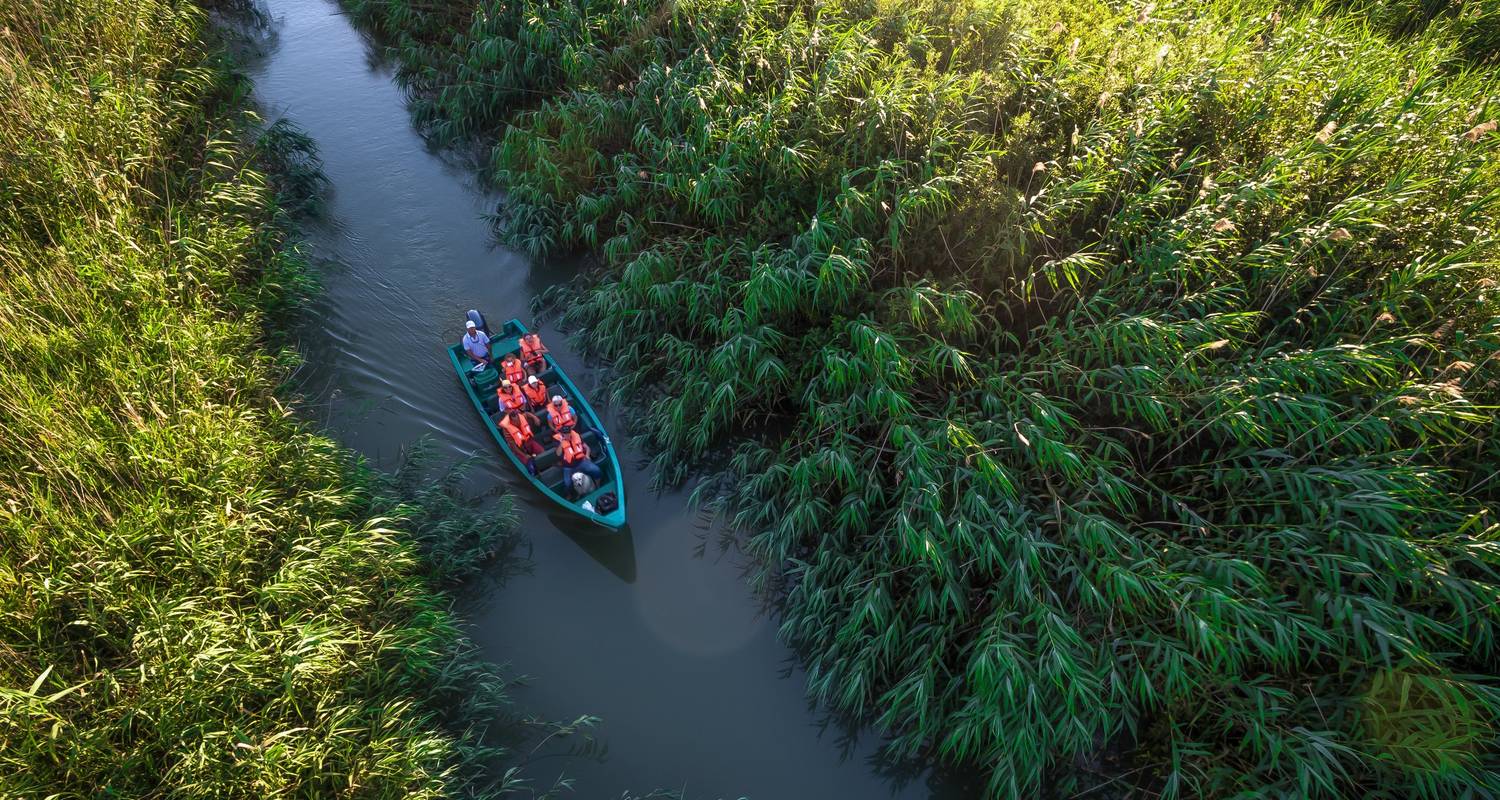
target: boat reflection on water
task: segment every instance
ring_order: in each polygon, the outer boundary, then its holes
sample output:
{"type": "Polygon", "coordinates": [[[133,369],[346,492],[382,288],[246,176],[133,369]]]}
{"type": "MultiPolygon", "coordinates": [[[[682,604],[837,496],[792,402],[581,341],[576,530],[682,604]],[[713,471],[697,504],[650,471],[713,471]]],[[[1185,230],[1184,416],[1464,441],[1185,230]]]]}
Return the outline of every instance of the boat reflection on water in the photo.
{"type": "Polygon", "coordinates": [[[626,584],[633,584],[637,577],[637,569],[634,537],[629,523],[616,531],[609,531],[582,521],[573,516],[556,512],[546,515],[559,531],[599,564],[626,584]]]}

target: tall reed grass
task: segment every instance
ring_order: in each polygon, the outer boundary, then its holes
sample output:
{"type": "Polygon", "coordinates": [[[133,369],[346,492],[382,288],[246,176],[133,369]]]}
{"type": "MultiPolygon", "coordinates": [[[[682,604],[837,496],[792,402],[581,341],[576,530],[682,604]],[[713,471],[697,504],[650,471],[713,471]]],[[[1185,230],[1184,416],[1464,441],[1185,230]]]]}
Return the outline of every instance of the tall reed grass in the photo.
{"type": "Polygon", "coordinates": [[[264,349],[264,321],[287,310],[307,287],[305,269],[280,224],[287,177],[317,184],[307,171],[268,180],[250,158],[277,153],[311,170],[310,152],[284,126],[247,148],[246,86],[208,46],[203,12],[190,3],[167,0],[12,0],[0,5],[0,797],[488,797],[526,785],[519,774],[487,770],[501,751],[484,728],[508,715],[502,679],[474,658],[411,543],[411,530],[451,566],[464,566],[511,535],[504,517],[453,516],[453,498],[435,489],[401,496],[398,485],[372,481],[332,442],[309,433],[271,391],[283,376],[264,349]]]}
{"type": "Polygon", "coordinates": [[[805,653],[811,696],[887,728],[897,752],[980,766],[996,798],[1121,788],[1160,797],[1486,797],[1500,793],[1500,579],[1497,264],[1500,225],[1494,4],[1034,1],[620,2],[345,0],[399,57],[418,123],[439,141],[493,137],[493,174],[507,189],[502,234],[536,256],[588,247],[603,257],[591,280],[556,298],[562,317],[617,368],[616,401],[633,408],[667,483],[732,447],[732,468],[703,492],[740,526],[766,566],[761,578],[786,590],[782,634],[805,653]]]}

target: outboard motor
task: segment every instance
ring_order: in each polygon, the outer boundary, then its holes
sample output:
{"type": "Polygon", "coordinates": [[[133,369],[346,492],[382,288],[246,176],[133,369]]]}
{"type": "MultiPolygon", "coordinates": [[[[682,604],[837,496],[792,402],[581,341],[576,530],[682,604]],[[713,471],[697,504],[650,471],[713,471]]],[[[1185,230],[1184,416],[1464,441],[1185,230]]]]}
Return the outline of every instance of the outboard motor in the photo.
{"type": "Polygon", "coordinates": [[[477,309],[471,309],[467,311],[466,316],[468,320],[474,322],[477,328],[489,335],[494,334],[489,329],[483,316],[477,309]]]}

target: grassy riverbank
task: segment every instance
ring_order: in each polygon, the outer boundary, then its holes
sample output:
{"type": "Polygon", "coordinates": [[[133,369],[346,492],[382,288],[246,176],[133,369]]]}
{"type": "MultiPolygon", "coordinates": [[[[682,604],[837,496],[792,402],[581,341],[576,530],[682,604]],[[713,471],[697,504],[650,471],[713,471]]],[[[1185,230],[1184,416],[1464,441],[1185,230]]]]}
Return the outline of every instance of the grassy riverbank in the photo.
{"type": "Polygon", "coordinates": [[[418,123],[438,140],[494,139],[493,173],[510,195],[501,228],[512,244],[538,255],[591,247],[605,264],[562,308],[618,370],[618,401],[633,405],[668,482],[729,446],[736,453],[720,499],[788,593],[783,634],[806,654],[812,695],[891,729],[898,751],[979,765],[997,797],[1032,797],[1043,785],[1064,795],[1105,782],[1167,796],[1450,797],[1499,793],[1500,587],[1497,280],[1500,187],[1495,4],[1188,2],[621,2],[345,0],[399,57],[418,123]]]}
{"type": "MultiPolygon", "coordinates": [[[[248,88],[206,44],[205,13],[181,0],[22,0],[0,4],[0,797],[441,797],[483,795],[498,788],[477,726],[504,715],[501,680],[471,659],[434,583],[441,577],[419,558],[413,540],[459,564],[509,534],[501,523],[457,517],[424,525],[421,509],[451,513],[452,499],[439,490],[418,491],[413,504],[392,500],[395,483],[362,474],[349,455],[296,422],[272,390],[285,376],[266,349],[269,318],[285,313],[307,288],[304,269],[288,244],[277,192],[314,180],[305,169],[270,180],[258,170],[243,103],[248,88]]],[[[261,163],[309,165],[294,136],[280,127],[261,163]]]]}

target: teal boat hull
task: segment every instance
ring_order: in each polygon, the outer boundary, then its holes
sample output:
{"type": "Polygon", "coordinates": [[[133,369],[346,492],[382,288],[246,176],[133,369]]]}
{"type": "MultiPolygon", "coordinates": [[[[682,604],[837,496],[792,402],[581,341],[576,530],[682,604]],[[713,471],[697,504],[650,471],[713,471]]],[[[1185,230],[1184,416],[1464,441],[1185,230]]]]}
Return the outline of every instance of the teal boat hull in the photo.
{"type": "MultiPolygon", "coordinates": [[[[572,498],[563,480],[554,445],[537,458],[537,475],[527,471],[525,462],[509,443],[498,426],[498,400],[494,394],[499,381],[498,363],[506,353],[519,352],[519,340],[528,330],[519,320],[511,319],[497,332],[491,332],[491,354],[495,365],[478,372],[473,371],[474,362],[458,343],[449,347],[449,357],[461,384],[495,443],[520,474],[542,494],[571,515],[613,531],[619,531],[626,523],[626,497],[617,454],[599,417],[550,354],[545,355],[547,369],[539,375],[547,385],[549,395],[563,395],[588,430],[584,437],[603,476],[595,490],[582,498],[572,498]],[[585,501],[596,507],[598,498],[612,492],[617,499],[617,507],[605,515],[582,507],[585,501]]],[[[537,430],[537,439],[546,445],[551,430],[537,430]]]]}

